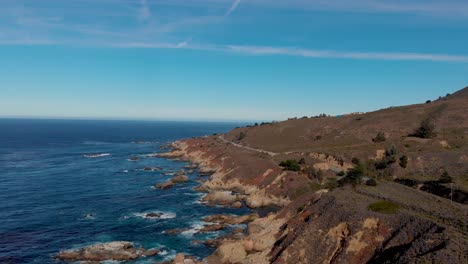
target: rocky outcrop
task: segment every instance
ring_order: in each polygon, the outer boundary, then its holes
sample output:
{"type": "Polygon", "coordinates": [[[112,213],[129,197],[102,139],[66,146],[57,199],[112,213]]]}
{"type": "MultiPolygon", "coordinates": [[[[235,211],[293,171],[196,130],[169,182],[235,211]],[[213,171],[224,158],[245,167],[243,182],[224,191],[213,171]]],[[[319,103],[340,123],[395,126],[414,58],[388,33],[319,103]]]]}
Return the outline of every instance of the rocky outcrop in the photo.
{"type": "Polygon", "coordinates": [[[117,241],[108,243],[98,244],[83,248],[75,250],[71,250],[63,251],[56,255],[56,259],[64,261],[107,261],[111,260],[118,261],[125,261],[134,260],[143,257],[158,255],[159,251],[154,249],[152,250],[145,250],[141,248],[137,249],[132,243],[123,241],[117,241]]]}
{"type": "Polygon", "coordinates": [[[172,181],[168,181],[163,183],[157,184],[153,187],[164,190],[172,188],[174,184],[172,181]]]}
{"type": "Polygon", "coordinates": [[[248,215],[238,216],[223,214],[214,215],[203,218],[203,221],[206,222],[219,223],[233,225],[251,222],[261,217],[257,214],[255,213],[248,215]]]}
{"type": "Polygon", "coordinates": [[[189,180],[188,176],[184,175],[181,175],[173,177],[170,181],[174,183],[184,183],[189,181],[189,180]]]}

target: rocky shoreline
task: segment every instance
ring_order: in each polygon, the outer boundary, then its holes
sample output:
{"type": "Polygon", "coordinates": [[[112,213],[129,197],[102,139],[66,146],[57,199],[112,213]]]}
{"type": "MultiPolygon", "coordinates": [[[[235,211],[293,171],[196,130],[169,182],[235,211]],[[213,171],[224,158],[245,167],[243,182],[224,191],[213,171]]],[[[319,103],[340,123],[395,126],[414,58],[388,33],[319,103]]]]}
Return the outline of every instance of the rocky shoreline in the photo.
{"type": "MultiPolygon", "coordinates": [[[[218,204],[229,206],[237,202],[244,204],[250,208],[259,208],[267,206],[276,206],[280,209],[261,218],[253,217],[249,219],[248,232],[220,238],[216,241],[206,241],[216,247],[216,252],[201,261],[180,253],[172,263],[244,263],[259,264],[276,263],[280,264],[295,263],[419,263],[438,261],[448,263],[465,263],[468,254],[467,243],[465,239],[467,232],[466,226],[453,227],[444,223],[447,218],[467,219],[468,213],[466,206],[451,204],[445,200],[421,193],[409,193],[407,187],[392,183],[384,183],[377,187],[341,188],[330,193],[326,190],[316,190],[297,195],[297,191],[311,183],[309,179],[301,178],[301,174],[281,170],[275,161],[261,153],[240,149],[221,141],[216,137],[207,137],[173,142],[170,146],[172,150],[158,156],[191,162],[196,165],[202,173],[212,174],[196,190],[208,193],[203,199],[207,204],[218,204]],[[368,211],[368,205],[381,199],[386,200],[399,193],[414,196],[401,200],[393,200],[404,206],[396,215],[390,215],[368,211]],[[423,200],[446,207],[445,212],[441,213],[439,208],[424,208],[416,201],[423,200]],[[375,190],[381,195],[374,195],[375,190]]],[[[235,223],[231,218],[220,215],[209,217],[203,220],[217,222],[217,228],[229,223],[235,223]]]]}
{"type": "MultiPolygon", "coordinates": [[[[468,217],[468,211],[465,205],[453,204],[446,200],[426,193],[413,192],[411,188],[395,183],[382,183],[377,187],[358,186],[354,188],[346,187],[331,191],[315,187],[314,182],[301,173],[282,170],[268,154],[242,149],[212,136],[177,141],[170,144],[166,153],[154,154],[160,157],[190,162],[186,169],[197,169],[202,177],[196,191],[205,192],[202,202],[208,206],[241,207],[246,206],[253,209],[275,206],[278,210],[264,215],[252,214],[243,216],[217,215],[206,217],[201,220],[210,224],[196,231],[200,233],[217,231],[240,224],[248,224],[248,230],[233,228],[231,234],[204,241],[193,241],[194,245],[200,243],[217,248],[214,253],[202,260],[179,253],[175,259],[164,263],[173,264],[202,264],[239,263],[251,264],[324,263],[349,263],[353,264],[370,263],[466,263],[468,254],[466,237],[468,229],[465,224],[453,225],[447,224],[446,220],[462,224],[468,217]],[[395,215],[369,211],[368,205],[383,200],[400,204],[400,209],[395,215]],[[440,207],[425,206],[427,204],[439,204],[440,207]]],[[[131,257],[145,257],[145,251],[129,247],[116,249],[130,252],[131,257]]],[[[177,172],[174,178],[164,183],[171,186],[185,180],[183,172],[177,172]]],[[[184,233],[186,229],[175,229],[164,232],[169,235],[184,233]]],[[[165,189],[164,184],[157,186],[165,189]]],[[[86,248],[77,252],[86,252],[86,248]]]]}

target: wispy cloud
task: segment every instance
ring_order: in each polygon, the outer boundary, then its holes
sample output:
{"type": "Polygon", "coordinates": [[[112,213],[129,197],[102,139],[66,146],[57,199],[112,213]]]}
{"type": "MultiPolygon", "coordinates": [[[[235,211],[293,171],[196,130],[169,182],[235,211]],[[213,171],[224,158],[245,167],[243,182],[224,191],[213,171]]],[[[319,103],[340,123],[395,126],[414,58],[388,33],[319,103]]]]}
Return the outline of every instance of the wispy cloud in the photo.
{"type": "Polygon", "coordinates": [[[229,16],[230,14],[236,10],[239,5],[241,1],[242,0],[234,0],[234,1],[228,11],[226,12],[225,17],[229,16]]]}
{"type": "Polygon", "coordinates": [[[409,61],[428,61],[451,62],[468,62],[468,56],[462,55],[433,54],[421,53],[384,52],[348,52],[329,50],[321,50],[305,49],[282,47],[254,46],[239,46],[234,45],[225,47],[229,51],[246,54],[257,55],[275,55],[296,56],[308,58],[329,58],[344,59],[367,60],[386,60],[409,61]]]}

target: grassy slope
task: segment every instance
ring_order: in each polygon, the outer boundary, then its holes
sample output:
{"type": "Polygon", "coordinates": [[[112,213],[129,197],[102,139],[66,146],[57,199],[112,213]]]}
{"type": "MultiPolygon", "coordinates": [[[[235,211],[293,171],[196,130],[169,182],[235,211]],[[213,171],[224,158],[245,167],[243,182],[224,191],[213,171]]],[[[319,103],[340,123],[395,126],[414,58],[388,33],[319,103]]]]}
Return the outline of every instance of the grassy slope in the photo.
{"type": "Polygon", "coordinates": [[[431,103],[389,108],[359,115],[350,115],[339,117],[313,118],[292,120],[261,126],[235,129],[227,134],[226,138],[235,142],[243,131],[246,135],[239,143],[248,146],[275,152],[318,152],[337,156],[349,162],[353,156],[365,160],[376,157],[377,151],[389,148],[393,145],[398,149],[399,155],[407,155],[410,159],[408,168],[403,170],[399,169],[393,173],[397,176],[408,176],[421,179],[433,179],[438,177],[442,171],[446,170],[457,179],[457,183],[466,186],[468,173],[468,87],[449,96],[431,103]],[[407,137],[420,125],[421,121],[430,116],[435,117],[437,137],[427,140],[407,137]],[[381,143],[375,143],[371,140],[381,131],[386,134],[387,140],[381,143]],[[317,141],[317,136],[322,137],[317,141]]]}

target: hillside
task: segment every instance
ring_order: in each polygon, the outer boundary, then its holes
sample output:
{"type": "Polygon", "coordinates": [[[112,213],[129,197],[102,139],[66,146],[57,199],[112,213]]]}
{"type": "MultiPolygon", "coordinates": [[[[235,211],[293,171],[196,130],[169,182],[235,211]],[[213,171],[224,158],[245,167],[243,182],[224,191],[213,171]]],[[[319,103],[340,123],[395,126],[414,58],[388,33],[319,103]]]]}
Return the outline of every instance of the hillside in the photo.
{"type": "MultiPolygon", "coordinates": [[[[468,160],[468,87],[458,92],[430,103],[384,109],[375,112],[337,117],[304,118],[275,123],[238,128],[223,135],[215,135],[178,141],[171,144],[173,150],[160,156],[189,161],[197,165],[203,174],[209,174],[209,178],[200,178],[201,186],[196,189],[207,193],[204,202],[230,207],[239,202],[250,208],[268,208],[271,213],[250,223],[245,234],[220,238],[216,242],[217,252],[198,263],[274,263],[278,264],[297,263],[468,263],[468,196],[467,192],[468,160]]],[[[184,263],[184,256],[180,255],[173,263],[184,263]]],[[[196,263],[188,257],[185,263],[196,263]]]]}
{"type": "Polygon", "coordinates": [[[348,162],[354,157],[364,160],[377,158],[385,150],[395,146],[399,154],[409,156],[407,169],[403,170],[395,169],[391,174],[397,176],[410,176],[420,179],[428,180],[437,178],[444,171],[448,171],[452,175],[457,176],[457,184],[466,185],[466,177],[468,170],[468,87],[451,95],[429,103],[398,107],[394,107],[364,114],[348,115],[337,117],[305,118],[252,127],[235,129],[226,135],[226,139],[239,143],[246,146],[281,153],[291,152],[298,153],[323,153],[335,156],[348,162]],[[407,136],[414,132],[423,121],[429,119],[433,120],[436,135],[429,139],[407,136]],[[384,132],[386,140],[378,143],[372,142],[379,132],[384,132]],[[238,140],[241,133],[245,135],[242,140],[238,140]]]}

